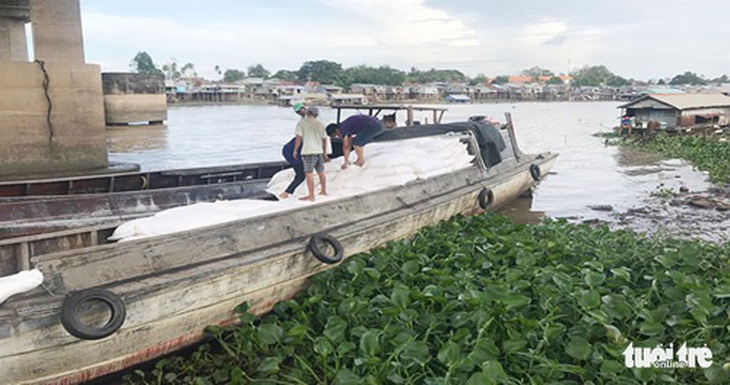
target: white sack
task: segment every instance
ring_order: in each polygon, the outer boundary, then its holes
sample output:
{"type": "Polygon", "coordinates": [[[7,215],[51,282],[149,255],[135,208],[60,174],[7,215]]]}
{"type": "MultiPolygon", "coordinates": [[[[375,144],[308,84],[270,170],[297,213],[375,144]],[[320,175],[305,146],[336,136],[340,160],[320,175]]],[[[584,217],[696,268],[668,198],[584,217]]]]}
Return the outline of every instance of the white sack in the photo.
{"type": "Polygon", "coordinates": [[[0,305],[11,296],[29,291],[40,285],[43,281],[43,274],[38,269],[27,271],[23,271],[13,275],[2,277],[0,277],[0,305]]]}

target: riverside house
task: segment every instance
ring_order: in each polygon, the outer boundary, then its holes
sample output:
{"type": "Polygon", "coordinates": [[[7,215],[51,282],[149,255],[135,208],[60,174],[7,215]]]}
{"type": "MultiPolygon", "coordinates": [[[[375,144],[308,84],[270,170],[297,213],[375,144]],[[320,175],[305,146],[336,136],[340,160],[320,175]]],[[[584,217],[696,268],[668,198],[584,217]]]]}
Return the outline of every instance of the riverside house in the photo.
{"type": "Polygon", "coordinates": [[[705,127],[726,126],[730,125],[730,97],[720,94],[650,94],[618,107],[622,110],[622,116],[627,115],[635,118],[635,126],[646,128],[649,121],[656,121],[670,129],[684,129],[705,127]]]}

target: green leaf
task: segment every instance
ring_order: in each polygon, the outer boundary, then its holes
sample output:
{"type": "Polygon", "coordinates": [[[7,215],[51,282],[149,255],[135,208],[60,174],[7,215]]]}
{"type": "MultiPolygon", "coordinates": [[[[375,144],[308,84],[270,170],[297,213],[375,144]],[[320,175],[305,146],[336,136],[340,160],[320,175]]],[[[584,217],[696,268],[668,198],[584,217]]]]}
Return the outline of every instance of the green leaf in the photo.
{"type": "Polygon", "coordinates": [[[363,383],[361,378],[347,368],[341,368],[337,373],[333,382],[334,385],[358,385],[363,383]]]}
{"type": "Polygon", "coordinates": [[[591,287],[592,288],[598,287],[599,286],[603,284],[605,280],[605,276],[603,273],[599,273],[592,271],[587,271],[585,275],[585,283],[591,287]]]}
{"type": "Polygon", "coordinates": [[[654,336],[659,334],[664,331],[664,327],[660,323],[654,322],[642,322],[639,329],[642,334],[649,336],[654,336]]]}
{"type": "Polygon", "coordinates": [[[605,306],[605,310],[612,316],[618,318],[624,318],[629,317],[632,313],[631,309],[622,297],[617,295],[608,295],[601,298],[605,306]]]}
{"type": "Polygon", "coordinates": [[[363,270],[370,278],[376,281],[381,277],[381,273],[377,270],[372,268],[367,268],[363,270]]]}
{"type": "Polygon", "coordinates": [[[333,347],[331,342],[327,339],[323,337],[316,337],[313,348],[316,353],[323,356],[327,356],[333,351],[333,347]]]}
{"type": "Polygon", "coordinates": [[[626,339],[622,334],[618,328],[612,325],[608,324],[604,324],[607,336],[612,343],[617,344],[624,344],[626,341],[626,339]]]}
{"type": "Polygon", "coordinates": [[[268,374],[277,373],[280,371],[279,364],[280,363],[279,358],[275,357],[267,357],[259,364],[258,369],[259,372],[267,373],[268,374]]]}
{"type": "Polygon", "coordinates": [[[610,375],[612,374],[616,374],[622,371],[626,368],[624,363],[613,360],[605,360],[601,363],[600,370],[601,373],[610,375]]]}
{"type": "Polygon", "coordinates": [[[581,305],[587,309],[592,309],[598,307],[601,303],[600,294],[595,290],[585,290],[581,292],[578,300],[581,305]]]}
{"type": "Polygon", "coordinates": [[[717,298],[724,299],[730,298],[730,283],[725,283],[717,286],[714,291],[713,296],[717,298]]]}
{"type": "Polygon", "coordinates": [[[730,371],[729,371],[716,363],[714,363],[708,368],[703,369],[703,374],[711,384],[715,384],[728,383],[730,380],[730,371]]]}
{"type": "Polygon", "coordinates": [[[447,341],[438,352],[437,359],[442,363],[449,365],[453,365],[460,357],[461,353],[461,349],[459,345],[453,342],[447,341]]]}
{"type": "Polygon", "coordinates": [[[527,341],[523,339],[519,338],[513,338],[503,342],[503,350],[508,354],[516,352],[521,351],[527,346],[527,341]]]}
{"type": "Polygon", "coordinates": [[[414,275],[420,271],[420,266],[418,262],[416,261],[409,261],[407,262],[401,266],[401,271],[405,273],[406,275],[410,276],[414,275]]]}
{"type": "Polygon", "coordinates": [[[296,337],[301,336],[307,334],[307,333],[309,329],[306,325],[301,324],[297,324],[291,328],[286,332],[286,335],[292,337],[296,337]]]}
{"type": "Polygon", "coordinates": [[[338,345],[336,349],[337,353],[339,356],[343,356],[349,352],[355,350],[357,346],[353,343],[349,341],[343,341],[338,345]]]}
{"type": "Polygon", "coordinates": [[[359,259],[354,259],[347,263],[346,267],[347,271],[354,275],[358,275],[363,272],[364,268],[365,268],[366,264],[365,262],[359,259]]]}
{"type": "Polygon", "coordinates": [[[614,276],[627,282],[631,280],[631,275],[630,270],[624,267],[613,269],[610,270],[613,275],[614,273],[614,276]]]}
{"type": "Polygon", "coordinates": [[[530,298],[524,295],[516,294],[511,293],[502,299],[501,298],[501,302],[505,304],[508,309],[525,306],[530,303],[530,298]]]}
{"type": "Polygon", "coordinates": [[[362,335],[359,345],[360,351],[370,356],[374,356],[376,354],[380,351],[379,336],[379,330],[369,330],[362,335]]]}
{"type": "Polygon", "coordinates": [[[413,341],[403,350],[402,357],[407,360],[411,360],[421,365],[426,364],[430,360],[431,356],[429,350],[427,346],[424,342],[418,341],[413,341]]]}
{"type": "Polygon", "coordinates": [[[591,345],[588,341],[583,338],[579,337],[573,337],[569,342],[564,351],[570,356],[576,359],[583,360],[589,357],[592,351],[591,345]]]}
{"type": "Polygon", "coordinates": [[[344,339],[346,328],[347,330],[347,322],[339,316],[330,316],[327,321],[327,323],[323,332],[324,336],[328,338],[331,341],[336,342],[344,339]]]}
{"type": "Polygon", "coordinates": [[[401,308],[407,308],[410,303],[410,294],[409,296],[410,291],[408,288],[402,287],[398,287],[394,289],[394,290],[391,296],[393,303],[401,308]]]}
{"type": "Polygon", "coordinates": [[[277,343],[280,339],[283,334],[283,331],[281,327],[275,324],[263,324],[258,327],[257,334],[262,343],[268,345],[272,345],[277,343]]]}
{"type": "Polygon", "coordinates": [[[472,374],[467,381],[466,385],[486,385],[490,384],[490,380],[488,376],[483,372],[477,372],[473,374],[472,374]]]}
{"type": "Polygon", "coordinates": [[[573,282],[571,277],[564,273],[560,272],[556,272],[552,277],[553,282],[563,291],[572,291],[573,286],[573,282]]]}
{"type": "Polygon", "coordinates": [[[499,384],[508,379],[508,377],[499,361],[491,360],[482,364],[482,371],[486,376],[487,384],[499,384]]]}

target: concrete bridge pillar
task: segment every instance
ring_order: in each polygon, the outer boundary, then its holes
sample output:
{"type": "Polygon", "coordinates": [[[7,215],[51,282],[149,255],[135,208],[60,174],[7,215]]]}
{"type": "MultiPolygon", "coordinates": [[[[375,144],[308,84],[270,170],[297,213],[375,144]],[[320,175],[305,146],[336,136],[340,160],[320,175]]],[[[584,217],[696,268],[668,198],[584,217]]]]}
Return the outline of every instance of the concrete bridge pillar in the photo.
{"type": "Polygon", "coordinates": [[[79,0],[0,0],[0,91],[0,179],[26,179],[40,176],[48,177],[72,174],[83,174],[106,168],[108,164],[100,66],[85,64],[79,0]],[[28,62],[24,25],[29,16],[33,32],[34,53],[39,62],[28,62]],[[2,29],[2,25],[10,25],[10,29],[2,29]]]}
{"type": "Polygon", "coordinates": [[[30,0],[30,12],[33,34],[35,59],[51,62],[62,62],[70,64],[85,64],[79,0],[30,0]]]}
{"type": "Polygon", "coordinates": [[[0,61],[28,61],[28,48],[25,30],[25,24],[30,21],[30,9],[28,0],[5,0],[0,3],[0,61]]]}

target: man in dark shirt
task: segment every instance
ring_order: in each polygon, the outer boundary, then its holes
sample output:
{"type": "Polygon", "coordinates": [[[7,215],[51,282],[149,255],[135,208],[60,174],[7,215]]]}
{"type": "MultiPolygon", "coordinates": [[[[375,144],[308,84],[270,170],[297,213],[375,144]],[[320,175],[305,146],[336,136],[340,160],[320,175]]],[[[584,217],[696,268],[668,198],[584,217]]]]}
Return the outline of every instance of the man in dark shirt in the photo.
{"type": "Polygon", "coordinates": [[[355,165],[362,166],[365,162],[364,151],[364,147],[367,143],[371,142],[373,138],[383,130],[383,124],[379,119],[366,115],[354,115],[349,117],[339,124],[330,124],[327,128],[327,135],[342,138],[343,144],[344,163],[341,167],[345,169],[350,165],[349,158],[351,147],[354,147],[357,157],[355,165]]]}

